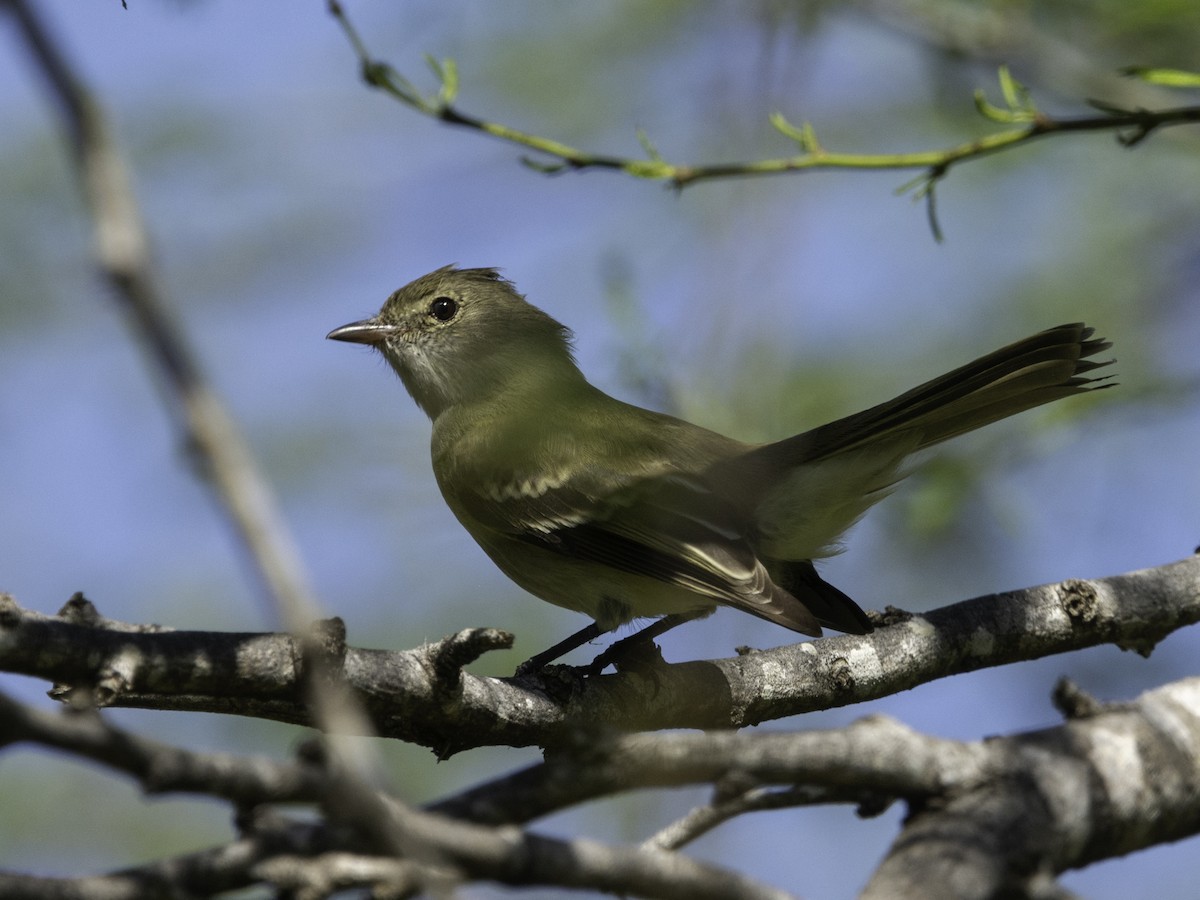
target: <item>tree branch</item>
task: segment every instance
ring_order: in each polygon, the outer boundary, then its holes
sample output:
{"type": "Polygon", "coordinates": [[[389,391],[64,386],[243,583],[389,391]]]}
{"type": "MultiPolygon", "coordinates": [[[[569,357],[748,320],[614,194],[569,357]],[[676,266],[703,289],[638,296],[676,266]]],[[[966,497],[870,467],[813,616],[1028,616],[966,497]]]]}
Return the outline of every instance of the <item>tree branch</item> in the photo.
{"type": "MultiPolygon", "coordinates": [[[[305,569],[268,483],[238,427],[204,377],[185,337],[170,315],[162,279],[151,256],[149,238],[132,189],[130,176],[101,108],[26,0],[1,0],[12,10],[27,44],[58,105],[69,134],[85,200],[92,217],[97,263],[131,320],[171,398],[169,412],[176,417],[200,474],[210,487],[270,597],[275,618],[308,641],[295,649],[290,673],[307,678],[293,700],[306,706],[308,699],[323,727],[332,732],[366,732],[366,722],[334,673],[341,671],[341,658],[326,668],[330,647],[344,646],[344,635],[309,626],[319,612],[305,569]]],[[[106,654],[103,667],[87,680],[87,694],[73,696],[75,704],[105,703],[127,690],[146,661],[136,653],[127,650],[106,654]]],[[[87,628],[103,629],[103,623],[80,607],[73,610],[87,628]]],[[[360,770],[369,770],[368,752],[360,747],[356,753],[360,770]]]]}
{"type": "Polygon", "coordinates": [[[521,159],[532,168],[548,174],[595,169],[618,171],[637,178],[665,182],[677,189],[710,180],[832,169],[923,170],[923,174],[899,189],[928,201],[935,235],[938,231],[933,211],[933,188],[954,166],[1053,135],[1098,131],[1115,133],[1123,146],[1132,146],[1161,128],[1200,122],[1200,105],[1153,110],[1120,108],[1117,104],[1096,104],[1103,115],[1059,118],[1038,111],[1022,88],[1018,104],[1013,102],[1010,86],[1016,83],[1006,69],[1001,68],[1000,81],[1008,102],[1003,108],[990,105],[979,92],[976,99],[980,113],[990,120],[1014,127],[947,148],[895,154],[838,152],[823,148],[809,122],[796,127],[778,113],[771,116],[771,126],[798,145],[800,153],[772,159],[710,164],[672,163],[662,157],[643,133],[638,137],[647,153],[646,159],[597,154],[466,113],[455,105],[459,84],[454,60],[428,60],[439,86],[434,94],[425,94],[389,64],[373,58],[337,0],[329,0],[329,10],[339,23],[357,55],[364,80],[422,115],[453,125],[477,131],[536,152],[540,159],[521,159]]]}
{"type": "Polygon", "coordinates": [[[267,881],[289,887],[333,884],[340,887],[383,884],[408,890],[469,880],[491,880],[510,885],[549,885],[664,898],[733,898],[737,900],[779,900],[789,895],[732,872],[654,848],[609,846],[592,840],[562,841],[507,827],[497,828],[412,809],[380,791],[365,795],[360,780],[315,763],[287,764],[265,759],[195,752],[132,735],[110,725],[93,713],[52,715],[32,710],[0,693],[0,747],[30,742],[75,754],[136,777],[147,791],[207,794],[232,801],[247,812],[240,818],[244,836],[227,846],[108,875],[69,879],[42,879],[0,871],[0,896],[34,898],[205,895],[267,881]],[[315,824],[286,819],[262,809],[249,810],[261,803],[318,803],[324,818],[315,824]]]}
{"type": "Polygon", "coordinates": [[[990,740],[980,745],[989,756],[987,781],[946,792],[938,803],[915,804],[904,828],[862,895],[869,900],[923,895],[930,884],[953,885],[953,896],[964,899],[1030,895],[1047,873],[1057,873],[1161,843],[1171,842],[1200,833],[1200,679],[1191,678],[1145,693],[1133,703],[1110,706],[1096,714],[1046,730],[990,740]]]}
{"type": "Polygon", "coordinates": [[[903,828],[863,895],[869,897],[923,896],[923,885],[953,885],[954,897],[1026,896],[1053,873],[1200,833],[1200,678],[1191,678],[1151,691],[1126,704],[1074,703],[1084,714],[1054,728],[966,743],[923,735],[878,715],[840,729],[790,733],[637,734],[580,742],[538,765],[416,811],[383,792],[347,799],[341,773],[312,760],[300,765],[184,750],[124,733],[93,714],[47,715],[0,696],[0,747],[26,741],[80,755],[136,776],[149,791],[182,790],[232,799],[240,805],[242,836],[229,845],[105,876],[53,880],[0,872],[0,895],[7,897],[129,897],[176,892],[207,894],[267,881],[292,890],[366,885],[404,891],[465,880],[491,880],[514,885],[549,885],[672,898],[777,898],[785,895],[737,875],[669,852],[546,838],[512,826],[589,800],[641,788],[701,784],[745,795],[770,784],[829,791],[828,800],[864,798],[871,812],[900,797],[910,806],[903,828]],[[324,817],[314,823],[286,819],[261,803],[315,801],[324,817]],[[376,809],[401,847],[378,845],[376,830],[356,817],[365,804],[376,809]]]}
{"type": "Polygon", "coordinates": [[[303,566],[270,489],[238,427],[208,383],[184,337],[169,312],[162,280],[150,254],[150,242],[132,190],[130,175],[100,107],[26,0],[0,0],[11,10],[33,58],[53,95],[69,135],[84,197],[92,217],[97,263],[132,323],[171,398],[170,413],[177,418],[185,444],[192,452],[198,471],[210,486],[286,626],[298,629],[318,614],[303,566]]]}
{"type": "MultiPolygon", "coordinates": [[[[521,679],[478,677],[447,664],[511,642],[511,635],[491,629],[473,629],[415,650],[393,651],[338,647],[328,654],[382,736],[404,739],[430,748],[443,757],[467,748],[488,745],[564,747],[600,729],[734,728],[878,698],[952,675],[1109,643],[1147,655],[1165,635],[1200,620],[1200,556],[1160,567],[1091,581],[1078,580],[977,598],[916,616],[889,610],[872,635],[835,637],[717,660],[680,663],[578,680],[561,667],[521,679]]],[[[297,641],[292,635],[171,631],[138,632],[23,611],[11,597],[0,595],[0,669],[39,677],[90,692],[105,684],[103,701],[115,706],[218,712],[313,724],[303,694],[304,678],[297,641]]]]}
{"type": "Polygon", "coordinates": [[[1130,704],[1093,705],[1087,714],[1057,727],[978,742],[959,742],[922,735],[884,717],[869,717],[842,729],[796,733],[631,734],[592,744],[434,804],[436,810],[481,821],[523,821],[619,791],[701,783],[778,784],[877,795],[867,804],[873,813],[897,797],[910,805],[903,829],[863,896],[884,898],[927,896],[929,885],[953,886],[946,893],[956,897],[1029,896],[1029,886],[1046,875],[1200,833],[1200,678],[1191,678],[1146,693],[1130,704]]]}
{"type": "MultiPolygon", "coordinates": [[[[717,784],[712,802],[695,808],[645,840],[642,845],[672,851],[692,842],[727,821],[752,812],[775,810],[822,804],[854,803],[862,809],[874,808],[864,793],[856,790],[849,791],[804,785],[784,788],[766,787],[753,787],[731,794],[726,784],[717,784]]],[[[729,781],[745,781],[745,778],[730,778],[729,781]]]]}

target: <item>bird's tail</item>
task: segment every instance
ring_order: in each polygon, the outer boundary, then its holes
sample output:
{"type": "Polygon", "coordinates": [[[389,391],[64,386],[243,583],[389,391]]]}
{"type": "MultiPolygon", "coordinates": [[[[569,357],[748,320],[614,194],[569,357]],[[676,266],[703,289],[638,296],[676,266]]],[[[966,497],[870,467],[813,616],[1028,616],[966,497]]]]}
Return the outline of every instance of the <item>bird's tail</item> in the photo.
{"type": "MultiPolygon", "coordinates": [[[[917,387],[885,403],[783,441],[759,447],[735,461],[745,472],[753,473],[758,492],[751,498],[762,553],[772,566],[836,554],[840,536],[873,505],[889,493],[905,473],[904,461],[914,452],[1014,414],[1064,397],[1108,386],[1113,382],[1087,374],[1110,363],[1090,358],[1111,346],[1107,341],[1092,338],[1092,328],[1070,323],[1021,340],[917,387]]],[[[802,587],[807,577],[798,577],[802,587]]]]}
{"type": "Polygon", "coordinates": [[[1109,376],[1095,377],[1086,374],[1110,364],[1112,360],[1097,361],[1090,358],[1112,346],[1107,340],[1092,338],[1093,329],[1079,322],[1052,328],[1008,345],[874,407],[769,446],[770,456],[791,466],[817,460],[902,432],[912,433],[914,450],[925,448],[1015,414],[1068,396],[1114,385],[1109,376]]]}

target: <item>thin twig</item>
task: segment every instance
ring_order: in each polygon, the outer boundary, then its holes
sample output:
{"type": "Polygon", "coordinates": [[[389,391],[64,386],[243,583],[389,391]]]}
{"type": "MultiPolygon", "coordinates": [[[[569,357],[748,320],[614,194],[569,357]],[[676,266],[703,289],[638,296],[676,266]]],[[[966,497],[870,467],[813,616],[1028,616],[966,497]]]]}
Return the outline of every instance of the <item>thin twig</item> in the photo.
{"type": "MultiPolygon", "coordinates": [[[[340,4],[330,0],[330,13],[338,20],[359,59],[364,80],[425,116],[490,135],[535,152],[544,159],[521,161],[548,175],[570,170],[601,169],[619,171],[635,177],[665,182],[677,189],[705,181],[832,169],[919,170],[924,173],[901,191],[917,190],[916,197],[929,203],[931,222],[937,235],[931,185],[945,177],[954,165],[1019,146],[1049,135],[1086,132],[1114,132],[1122,144],[1130,147],[1161,128],[1200,122],[1200,106],[1185,106],[1158,110],[1103,108],[1103,115],[1057,118],[1030,108],[1002,111],[1020,113],[1002,119],[1015,127],[947,148],[895,154],[835,152],[820,146],[811,125],[793,126],[778,114],[771,117],[772,126],[799,145],[801,153],[778,158],[711,164],[673,164],[651,149],[646,159],[597,154],[466,113],[453,104],[459,88],[454,60],[428,61],[440,86],[434,95],[426,95],[388,64],[373,58],[340,4]]],[[[644,135],[638,134],[644,147],[651,147],[644,135]]],[[[1011,79],[1002,69],[1001,81],[1011,79]]]]}
{"type": "Polygon", "coordinates": [[[694,841],[718,826],[736,817],[754,812],[845,802],[847,791],[817,785],[800,785],[784,788],[769,786],[756,786],[727,797],[722,796],[710,803],[696,807],[643,841],[642,847],[664,850],[676,850],[694,841]]]}

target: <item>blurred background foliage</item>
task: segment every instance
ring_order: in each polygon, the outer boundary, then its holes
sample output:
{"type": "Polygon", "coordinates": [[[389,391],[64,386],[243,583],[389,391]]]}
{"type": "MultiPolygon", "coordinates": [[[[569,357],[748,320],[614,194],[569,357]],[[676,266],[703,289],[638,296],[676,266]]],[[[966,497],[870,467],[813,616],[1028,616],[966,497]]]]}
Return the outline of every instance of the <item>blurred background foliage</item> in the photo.
{"type": "MultiPolygon", "coordinates": [[[[379,361],[322,340],[328,329],[372,312],[397,285],[448,262],[502,266],[534,302],[576,329],[581,365],[606,390],[750,440],[780,437],[869,405],[1036,329],[1084,318],[1116,342],[1120,388],[1020,417],[949,445],[857,529],[824,573],[868,607],[928,608],[976,594],[1154,565],[1188,554],[1197,543],[1200,341],[1200,131],[1170,129],[1127,151],[1108,134],[1056,138],[954,169],[937,194],[945,243],[933,242],[922,206],[893,194],[908,174],[828,172],[700,185],[679,193],[604,172],[544,178],[519,165],[514,147],[421,118],[361,85],[347,41],[319,3],[146,2],[37,3],[109,112],[132,169],[178,317],[272,477],[324,601],[360,644],[405,648],[466,626],[498,625],[518,633],[517,650],[480,661],[479,670],[498,674],[583,622],[522,595],[489,565],[441,505],[427,467],[428,425],[379,361]]],[[[348,2],[347,9],[374,53],[424,84],[423,53],[458,60],[464,110],[600,152],[637,156],[640,127],[669,160],[707,162],[785,155],[795,149],[767,124],[770,112],[811,123],[828,149],[886,153],[948,146],[993,129],[973,109],[976,87],[997,98],[996,67],[1006,63],[1049,113],[1086,114],[1089,97],[1135,108],[1196,103],[1200,92],[1163,90],[1116,74],[1130,64],[1200,69],[1200,5],[1182,0],[997,2],[606,2],[348,2]]],[[[204,489],[193,476],[137,348],[90,266],[89,231],[56,118],[23,49],[6,27],[0,68],[0,588],[49,613],[80,588],[111,618],[233,631],[276,627],[204,489]]],[[[186,799],[141,801],[129,786],[72,763],[11,749],[0,757],[0,865],[68,874],[116,867],[229,839],[225,810],[186,799]]],[[[1112,700],[1196,671],[1197,635],[1176,634],[1148,660],[1107,648],[954,679],[879,702],[771,727],[835,727],[870,711],[895,715],[917,728],[968,739],[1054,722],[1048,692],[1061,674],[1112,700]]],[[[765,815],[716,830],[692,851],[813,897],[851,897],[895,833],[898,810],[864,824],[842,809],[765,815]]],[[[1065,883],[1090,897],[1191,896],[1196,841],[1072,873],[1065,883]]],[[[129,727],[193,745],[281,754],[300,733],[284,726],[213,717],[114,711],[129,727]]],[[[435,766],[429,753],[389,743],[400,793],[415,803],[533,760],[534,751],[476,751],[435,766]]],[[[553,818],[544,830],[635,841],[699,799],[685,791],[622,801],[553,818]]],[[[731,655],[734,645],[772,646],[792,638],[750,618],[726,612],[669,636],[667,659],[731,655]]],[[[44,706],[43,685],[0,675],[0,687],[44,706]]]]}

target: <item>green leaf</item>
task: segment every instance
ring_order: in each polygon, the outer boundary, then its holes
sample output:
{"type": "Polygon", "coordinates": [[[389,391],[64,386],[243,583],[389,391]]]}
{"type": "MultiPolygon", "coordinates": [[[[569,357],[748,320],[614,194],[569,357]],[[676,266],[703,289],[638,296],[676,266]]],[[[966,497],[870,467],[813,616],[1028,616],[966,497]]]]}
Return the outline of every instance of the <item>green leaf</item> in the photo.
{"type": "Polygon", "coordinates": [[[662,162],[663,158],[657,148],[651,140],[645,130],[639,127],[636,131],[637,138],[644,151],[650,159],[658,162],[662,162]]]}
{"type": "Polygon", "coordinates": [[[1001,66],[998,71],[998,79],[1005,104],[1003,108],[995,106],[988,101],[982,90],[976,90],[974,97],[975,105],[980,114],[993,121],[1009,124],[1026,123],[1034,120],[1039,114],[1027,88],[1013,77],[1007,66],[1001,66]]]}
{"type": "Polygon", "coordinates": [[[1010,109],[1020,108],[1022,87],[1013,77],[1007,66],[1001,66],[998,71],[999,81],[1004,99],[1010,109]]]}
{"type": "Polygon", "coordinates": [[[974,93],[974,103],[978,112],[985,117],[993,121],[1005,123],[1010,123],[1015,119],[1009,111],[1001,109],[990,103],[982,89],[977,89],[974,93]]]}
{"type": "Polygon", "coordinates": [[[442,61],[441,67],[442,71],[442,84],[439,93],[439,100],[445,107],[453,104],[458,95],[459,83],[456,61],[452,58],[447,58],[442,61]]]}
{"type": "Polygon", "coordinates": [[[816,153],[820,151],[820,145],[816,137],[815,131],[811,123],[806,121],[799,127],[792,125],[780,112],[773,112],[769,118],[771,125],[782,134],[798,143],[805,153],[816,153]]]}
{"type": "Polygon", "coordinates": [[[1176,69],[1144,67],[1131,66],[1120,70],[1121,74],[1130,77],[1134,77],[1151,84],[1170,87],[1185,88],[1193,88],[1200,87],[1200,72],[1195,72],[1176,69]]]}
{"type": "Polygon", "coordinates": [[[1031,99],[1027,88],[1013,77],[1007,66],[1000,66],[998,73],[999,81],[1006,104],[1010,110],[1031,115],[1036,113],[1036,108],[1031,99]]]}

